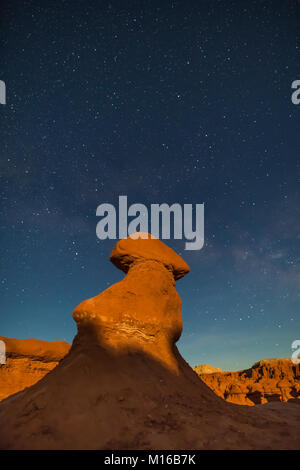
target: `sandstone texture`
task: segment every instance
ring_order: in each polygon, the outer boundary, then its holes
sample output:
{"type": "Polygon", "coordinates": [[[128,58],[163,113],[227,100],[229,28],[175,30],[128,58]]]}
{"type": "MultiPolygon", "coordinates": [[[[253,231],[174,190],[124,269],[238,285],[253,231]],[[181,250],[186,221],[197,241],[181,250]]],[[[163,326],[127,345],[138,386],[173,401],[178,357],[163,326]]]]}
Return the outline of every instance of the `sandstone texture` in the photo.
{"type": "Polygon", "coordinates": [[[256,363],[249,369],[236,372],[228,372],[219,370],[209,369],[207,365],[195,367],[195,371],[204,382],[219,396],[229,402],[244,405],[250,405],[262,404],[275,401],[280,402],[294,401],[298,400],[300,405],[300,364],[296,365],[287,357],[282,359],[269,359],[260,361],[256,363]]]}
{"type": "Polygon", "coordinates": [[[190,269],[186,262],[170,248],[161,241],[150,234],[144,233],[139,233],[118,242],[110,255],[110,259],[113,264],[126,273],[132,265],[145,261],[155,261],[161,264],[173,274],[175,280],[179,279],[188,273],[190,269]]]}
{"type": "Polygon", "coordinates": [[[24,340],[8,338],[0,336],[0,340],[4,341],[6,348],[6,363],[0,365],[0,401],[7,397],[20,391],[36,383],[58,364],[59,361],[68,353],[70,346],[67,342],[61,341],[56,341],[50,342],[32,339],[28,339],[24,340]]]}
{"type": "Polygon", "coordinates": [[[200,379],[179,354],[175,344],[182,331],[181,303],[174,281],[188,272],[188,267],[171,249],[154,239],[135,239],[130,238],[117,243],[111,257],[113,263],[127,273],[125,278],[98,295],[81,303],[74,311],[73,316],[79,330],[68,353],[57,366],[33,386],[7,398],[0,403],[0,449],[213,449],[300,449],[299,429],[300,407],[295,403],[271,403],[255,407],[242,407],[225,401],[219,397],[200,379]]]}

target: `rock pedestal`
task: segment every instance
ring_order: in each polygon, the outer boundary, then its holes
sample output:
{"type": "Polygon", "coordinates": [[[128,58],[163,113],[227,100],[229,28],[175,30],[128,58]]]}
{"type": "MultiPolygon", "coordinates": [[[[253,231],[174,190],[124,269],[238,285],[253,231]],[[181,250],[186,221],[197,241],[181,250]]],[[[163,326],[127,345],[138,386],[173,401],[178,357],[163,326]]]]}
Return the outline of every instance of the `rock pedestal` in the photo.
{"type": "Polygon", "coordinates": [[[130,238],[118,242],[111,255],[111,261],[119,268],[127,273],[123,280],[115,284],[98,295],[81,303],[73,312],[73,317],[78,327],[78,333],[76,343],[91,345],[95,343],[112,354],[117,355],[136,351],[140,351],[151,356],[173,370],[178,372],[177,362],[174,357],[173,348],[182,333],[181,300],[175,288],[175,281],[190,271],[188,266],[177,254],[158,239],[150,239],[150,234],[148,239],[140,239],[134,240],[130,238]]]}

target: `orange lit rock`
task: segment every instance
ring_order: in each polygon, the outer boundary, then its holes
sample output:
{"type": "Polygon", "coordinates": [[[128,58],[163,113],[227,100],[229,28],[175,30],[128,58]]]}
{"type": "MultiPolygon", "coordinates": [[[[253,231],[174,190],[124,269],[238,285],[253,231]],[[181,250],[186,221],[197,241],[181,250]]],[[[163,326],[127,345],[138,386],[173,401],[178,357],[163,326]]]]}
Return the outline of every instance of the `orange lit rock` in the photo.
{"type": "Polygon", "coordinates": [[[83,302],[73,311],[73,317],[78,326],[78,341],[88,343],[95,343],[113,353],[127,352],[131,350],[138,350],[148,354],[177,371],[177,365],[173,355],[173,347],[182,333],[181,300],[175,288],[175,280],[190,271],[187,265],[173,250],[157,239],[150,239],[150,234],[148,239],[136,239],[128,238],[118,242],[112,252],[110,259],[118,267],[128,273],[126,277],[97,296],[83,302]]]}
{"type": "Polygon", "coordinates": [[[0,365],[0,401],[7,397],[24,389],[34,384],[42,378],[57,365],[60,360],[69,352],[70,345],[63,341],[56,341],[50,342],[32,339],[27,339],[23,340],[4,337],[0,336],[0,340],[4,341],[6,348],[6,364],[0,365]]]}
{"type": "Polygon", "coordinates": [[[198,375],[205,374],[209,374],[219,372],[223,372],[221,369],[207,364],[202,364],[204,365],[199,365],[195,366],[194,370],[198,375]]]}
{"type": "Polygon", "coordinates": [[[269,359],[260,361],[254,364],[250,369],[234,372],[219,371],[205,372],[208,370],[199,366],[194,369],[203,381],[219,396],[230,402],[242,405],[249,405],[262,404],[275,401],[292,401],[298,399],[300,404],[300,365],[294,365],[291,359],[269,359]]]}

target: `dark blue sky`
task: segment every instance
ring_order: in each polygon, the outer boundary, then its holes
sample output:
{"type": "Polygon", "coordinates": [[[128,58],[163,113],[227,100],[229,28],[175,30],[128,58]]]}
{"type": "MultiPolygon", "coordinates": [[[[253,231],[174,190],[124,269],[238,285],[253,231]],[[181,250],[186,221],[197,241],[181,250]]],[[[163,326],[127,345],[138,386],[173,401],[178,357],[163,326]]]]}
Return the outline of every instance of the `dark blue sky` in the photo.
{"type": "Polygon", "coordinates": [[[97,294],[124,275],[108,262],[113,242],[96,239],[96,207],[105,201],[117,205],[119,195],[128,195],[128,203],[205,203],[205,247],[199,252],[184,251],[184,241],[172,241],[168,244],[181,253],[191,267],[191,273],[177,284],[183,303],[184,332],[179,344],[180,351],[191,364],[207,363],[227,369],[243,368],[262,358],[291,356],[291,342],[300,337],[300,268],[299,143],[300,107],[291,103],[291,82],[300,78],[300,3],[296,1],[189,0],[175,1],[10,1],[2,4],[0,71],[7,88],[7,105],[0,105],[1,205],[1,335],[10,337],[72,340],[76,330],[71,311],[81,301],[97,294]]]}

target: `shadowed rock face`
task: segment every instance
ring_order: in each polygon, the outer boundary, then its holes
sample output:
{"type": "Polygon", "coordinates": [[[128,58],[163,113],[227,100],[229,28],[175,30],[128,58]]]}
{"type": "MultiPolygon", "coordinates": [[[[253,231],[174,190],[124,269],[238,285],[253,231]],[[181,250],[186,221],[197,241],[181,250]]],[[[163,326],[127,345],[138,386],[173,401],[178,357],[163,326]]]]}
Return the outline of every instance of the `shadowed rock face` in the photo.
{"type": "Polygon", "coordinates": [[[300,404],[300,364],[296,365],[292,363],[291,359],[285,358],[283,359],[269,359],[260,361],[254,364],[250,369],[234,372],[208,370],[199,366],[194,369],[203,381],[219,396],[230,402],[242,405],[250,405],[262,404],[275,401],[292,401],[298,399],[300,404]]]}
{"type": "Polygon", "coordinates": [[[112,254],[113,262],[127,272],[124,279],[97,296],[81,303],[74,311],[73,315],[78,327],[78,332],[68,353],[51,372],[36,384],[0,402],[0,449],[161,449],[300,448],[298,425],[300,407],[293,404],[284,404],[286,409],[276,408],[277,402],[269,408],[253,407],[239,407],[226,402],[214,394],[180,356],[175,344],[180,335],[182,327],[180,299],[175,289],[175,279],[189,271],[183,261],[161,242],[153,244],[153,240],[126,240],[118,243],[112,254]]]}

